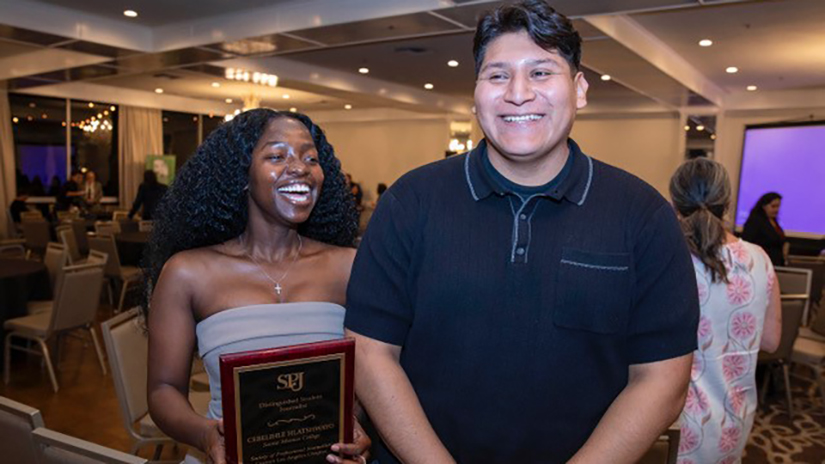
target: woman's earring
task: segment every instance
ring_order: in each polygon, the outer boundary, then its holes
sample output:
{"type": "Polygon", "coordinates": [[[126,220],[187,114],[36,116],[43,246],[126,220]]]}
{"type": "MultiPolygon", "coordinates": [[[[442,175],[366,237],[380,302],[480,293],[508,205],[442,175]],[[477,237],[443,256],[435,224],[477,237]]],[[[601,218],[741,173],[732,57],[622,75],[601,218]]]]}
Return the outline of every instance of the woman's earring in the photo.
{"type": "Polygon", "coordinates": [[[248,191],[249,189],[249,185],[247,184],[243,189],[243,191],[248,191]]]}

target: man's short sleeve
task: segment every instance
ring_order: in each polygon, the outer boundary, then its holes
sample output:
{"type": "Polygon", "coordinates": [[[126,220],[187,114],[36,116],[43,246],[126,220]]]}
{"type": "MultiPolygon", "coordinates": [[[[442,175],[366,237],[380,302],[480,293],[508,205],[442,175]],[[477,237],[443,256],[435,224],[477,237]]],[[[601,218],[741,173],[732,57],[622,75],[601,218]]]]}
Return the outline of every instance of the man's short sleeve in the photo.
{"type": "Polygon", "coordinates": [[[377,206],[361,243],[354,262],[347,292],[345,327],[361,335],[399,346],[403,345],[413,317],[409,286],[410,280],[415,219],[415,206],[404,205],[399,199],[398,185],[385,192],[377,206]]]}
{"type": "Polygon", "coordinates": [[[694,351],[697,346],[697,328],[700,314],[695,271],[689,251],[678,221],[669,205],[663,203],[646,221],[635,243],[635,289],[628,332],[628,357],[631,364],[648,363],[678,357],[694,351]]]}

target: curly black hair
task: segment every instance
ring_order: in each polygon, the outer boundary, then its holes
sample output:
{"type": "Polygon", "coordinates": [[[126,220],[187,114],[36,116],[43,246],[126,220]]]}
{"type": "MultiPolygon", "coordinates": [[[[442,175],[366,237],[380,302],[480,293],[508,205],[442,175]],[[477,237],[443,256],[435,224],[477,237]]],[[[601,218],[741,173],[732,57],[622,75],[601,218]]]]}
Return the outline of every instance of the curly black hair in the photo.
{"type": "Polygon", "coordinates": [[[280,112],[270,109],[254,109],[242,113],[212,132],[178,173],[173,183],[164,196],[155,215],[153,229],[142,263],[145,279],[142,305],[144,314],[148,314],[149,299],[164,265],[176,252],[219,244],[239,236],[246,228],[248,217],[247,190],[252,153],[269,122],[275,118],[286,117],[298,120],[307,127],[315,144],[324,176],[320,196],[307,221],[298,227],[299,233],[309,238],[337,246],[354,247],[358,229],[358,215],[353,197],[348,187],[339,162],[323,131],[304,114],[289,112],[280,112]]]}

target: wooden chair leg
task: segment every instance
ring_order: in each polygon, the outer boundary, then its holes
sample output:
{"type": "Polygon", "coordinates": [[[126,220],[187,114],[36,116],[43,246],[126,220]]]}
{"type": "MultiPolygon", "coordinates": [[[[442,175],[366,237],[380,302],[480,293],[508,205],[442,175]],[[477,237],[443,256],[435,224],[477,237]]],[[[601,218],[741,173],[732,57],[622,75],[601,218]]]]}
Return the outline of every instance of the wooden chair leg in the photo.
{"type": "Polygon", "coordinates": [[[59,389],[59,387],[52,362],[51,355],[46,343],[41,339],[37,340],[41,348],[46,365],[50,378],[54,392],[57,393],[59,389]]]}
{"type": "Polygon", "coordinates": [[[770,381],[773,368],[773,364],[765,364],[764,378],[762,388],[759,397],[759,404],[764,405],[766,398],[768,389],[770,385],[770,381]]]}
{"type": "Polygon", "coordinates": [[[125,279],[122,283],[122,288],[120,297],[118,305],[116,312],[118,313],[122,312],[125,298],[129,285],[129,281],[125,279]]]}

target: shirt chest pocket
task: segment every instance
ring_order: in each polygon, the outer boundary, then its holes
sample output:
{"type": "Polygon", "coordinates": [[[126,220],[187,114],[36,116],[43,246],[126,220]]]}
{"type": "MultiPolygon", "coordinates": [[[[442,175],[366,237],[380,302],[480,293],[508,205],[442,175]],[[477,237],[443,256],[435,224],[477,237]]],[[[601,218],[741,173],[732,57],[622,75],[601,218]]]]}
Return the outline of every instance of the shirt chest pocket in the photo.
{"type": "Polygon", "coordinates": [[[605,253],[563,248],[558,272],[557,291],[557,302],[554,314],[554,323],[561,327],[609,334],[623,332],[628,320],[631,301],[631,257],[629,253],[605,253]]]}

